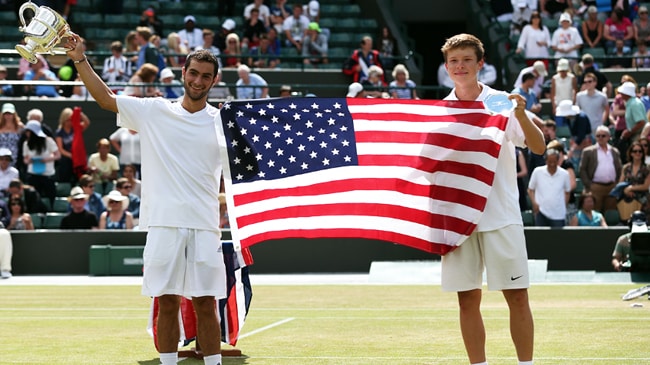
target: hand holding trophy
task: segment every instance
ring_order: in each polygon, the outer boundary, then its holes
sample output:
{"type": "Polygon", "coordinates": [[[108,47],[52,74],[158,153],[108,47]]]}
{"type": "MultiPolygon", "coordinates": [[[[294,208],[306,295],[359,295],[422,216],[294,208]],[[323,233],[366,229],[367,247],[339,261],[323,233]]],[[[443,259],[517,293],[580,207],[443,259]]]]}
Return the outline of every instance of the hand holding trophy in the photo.
{"type": "Polygon", "coordinates": [[[44,6],[38,6],[30,1],[21,6],[18,13],[22,26],[18,29],[25,34],[25,45],[16,45],[16,49],[21,56],[32,64],[37,62],[36,54],[42,53],[57,54],[63,54],[71,49],[58,46],[64,39],[71,36],[70,27],[64,18],[55,11],[48,7],[44,6]],[[35,13],[28,26],[24,17],[24,11],[29,9],[35,13]]]}

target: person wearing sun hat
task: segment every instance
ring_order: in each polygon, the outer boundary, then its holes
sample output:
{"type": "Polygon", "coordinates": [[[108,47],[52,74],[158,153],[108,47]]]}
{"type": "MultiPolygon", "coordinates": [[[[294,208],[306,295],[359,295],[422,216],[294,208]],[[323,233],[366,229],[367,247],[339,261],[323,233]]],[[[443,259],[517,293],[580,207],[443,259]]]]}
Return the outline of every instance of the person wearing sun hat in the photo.
{"type": "Polygon", "coordinates": [[[523,75],[527,73],[532,73],[535,77],[535,82],[532,88],[536,95],[538,99],[541,99],[541,95],[545,78],[548,76],[546,65],[543,61],[539,60],[534,62],[532,66],[526,67],[521,70],[514,85],[514,88],[518,88],[521,86],[522,82],[523,75]]]}
{"type": "MultiPolygon", "coordinates": [[[[574,74],[570,72],[569,60],[563,58],[558,61],[556,69],[557,73],[551,77],[551,91],[550,96],[552,108],[554,111],[558,106],[561,100],[575,100],[575,94],[577,87],[577,79],[574,74]]],[[[557,126],[561,127],[566,125],[563,118],[555,115],[556,119],[555,119],[557,126]]]]}
{"type": "Polygon", "coordinates": [[[122,229],[133,229],[134,225],[133,215],[127,210],[129,203],[129,198],[116,190],[114,190],[102,198],[107,210],[101,214],[99,221],[99,229],[117,230],[122,229]]]}
{"type": "Polygon", "coordinates": [[[195,50],[197,47],[202,46],[203,42],[203,37],[202,30],[196,27],[196,18],[192,15],[188,15],[184,17],[184,29],[177,31],[182,43],[191,50],[195,50]]]}
{"type": "Polygon", "coordinates": [[[580,165],[582,150],[592,144],[590,136],[591,134],[591,124],[586,114],[570,100],[562,100],[558,105],[555,111],[555,116],[563,118],[566,124],[570,127],[572,143],[567,156],[576,167],[580,165]]]}
{"type": "Polygon", "coordinates": [[[322,32],[321,28],[317,22],[311,22],[308,26],[306,34],[303,40],[302,56],[304,64],[311,64],[328,63],[328,41],[326,36],[322,32]]]}
{"type": "Polygon", "coordinates": [[[579,57],[578,50],[583,46],[583,41],[577,29],[572,26],[572,17],[570,13],[566,12],[560,16],[559,23],[560,26],[554,31],[551,40],[551,48],[555,51],[554,58],[560,58],[575,59],[579,57]]]}
{"type": "Polygon", "coordinates": [[[14,167],[10,165],[13,159],[12,153],[9,149],[2,147],[0,150],[0,192],[6,192],[8,188],[11,181],[15,179],[19,178],[19,171],[14,167]]]}
{"type": "Polygon", "coordinates": [[[628,81],[622,84],[617,90],[625,102],[625,114],[626,128],[621,135],[621,139],[626,140],[630,143],[638,140],[643,128],[648,121],[644,105],[638,97],[637,94],[636,84],[628,81]]]}
{"type": "Polygon", "coordinates": [[[81,187],[75,185],[71,190],[68,200],[70,203],[71,211],[62,219],[60,227],[62,229],[96,229],[98,226],[98,221],[95,214],[85,209],[85,206],[88,196],[81,187]]]}

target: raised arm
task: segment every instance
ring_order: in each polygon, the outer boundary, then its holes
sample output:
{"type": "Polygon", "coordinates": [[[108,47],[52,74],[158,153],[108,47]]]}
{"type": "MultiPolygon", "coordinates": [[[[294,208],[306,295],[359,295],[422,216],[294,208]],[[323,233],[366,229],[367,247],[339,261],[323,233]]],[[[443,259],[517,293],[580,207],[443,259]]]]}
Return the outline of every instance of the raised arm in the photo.
{"type": "Polygon", "coordinates": [[[543,154],[546,148],[544,137],[542,132],[540,129],[528,116],[525,109],[526,103],[525,99],[520,94],[510,94],[509,99],[515,99],[517,103],[514,114],[518,121],[524,133],[526,144],[531,152],[541,155],[543,154]]]}
{"type": "Polygon", "coordinates": [[[67,52],[68,57],[72,59],[82,81],[85,85],[88,91],[102,108],[117,113],[118,111],[115,95],[112,91],[94,71],[88,62],[83,50],[83,45],[80,37],[76,34],[72,34],[68,39],[68,46],[73,49],[67,52]]]}

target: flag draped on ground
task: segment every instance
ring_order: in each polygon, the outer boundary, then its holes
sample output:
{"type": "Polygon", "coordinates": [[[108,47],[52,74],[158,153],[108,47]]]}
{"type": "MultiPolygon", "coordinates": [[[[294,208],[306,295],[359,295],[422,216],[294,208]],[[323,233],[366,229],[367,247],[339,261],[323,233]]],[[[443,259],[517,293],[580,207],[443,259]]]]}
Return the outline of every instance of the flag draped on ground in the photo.
{"type": "Polygon", "coordinates": [[[72,146],[71,148],[73,172],[77,178],[86,173],[87,169],[87,156],[83,134],[83,128],[81,124],[81,107],[74,107],[71,119],[73,134],[72,146]]]}
{"type": "Polygon", "coordinates": [[[461,244],[474,229],[482,214],[490,191],[507,120],[505,116],[488,114],[481,102],[322,98],[284,98],[229,102],[221,110],[224,165],[224,173],[233,241],[245,247],[267,240],[285,238],[347,237],[376,239],[413,247],[433,253],[444,254],[461,244]]]}
{"type": "MultiPolygon", "coordinates": [[[[227,278],[227,297],[219,300],[216,307],[221,329],[221,341],[234,346],[238,339],[251,303],[252,295],[252,289],[249,278],[248,265],[252,265],[252,256],[247,248],[237,252],[232,242],[223,242],[222,246],[227,278]]],[[[184,347],[197,338],[197,324],[195,314],[191,300],[183,297],[181,301],[181,306],[179,315],[180,333],[180,341],[184,347]]],[[[149,321],[147,329],[154,339],[154,343],[157,349],[157,332],[158,298],[153,298],[151,307],[149,321]]]]}

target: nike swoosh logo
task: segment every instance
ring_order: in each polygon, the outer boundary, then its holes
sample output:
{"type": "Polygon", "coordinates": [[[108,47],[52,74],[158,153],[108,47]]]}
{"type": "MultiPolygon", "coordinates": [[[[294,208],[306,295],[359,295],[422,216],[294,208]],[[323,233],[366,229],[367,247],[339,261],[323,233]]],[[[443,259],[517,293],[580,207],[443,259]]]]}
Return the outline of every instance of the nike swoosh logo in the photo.
{"type": "Polygon", "coordinates": [[[514,281],[524,276],[522,275],[514,277],[511,276],[511,281],[514,281]]]}

